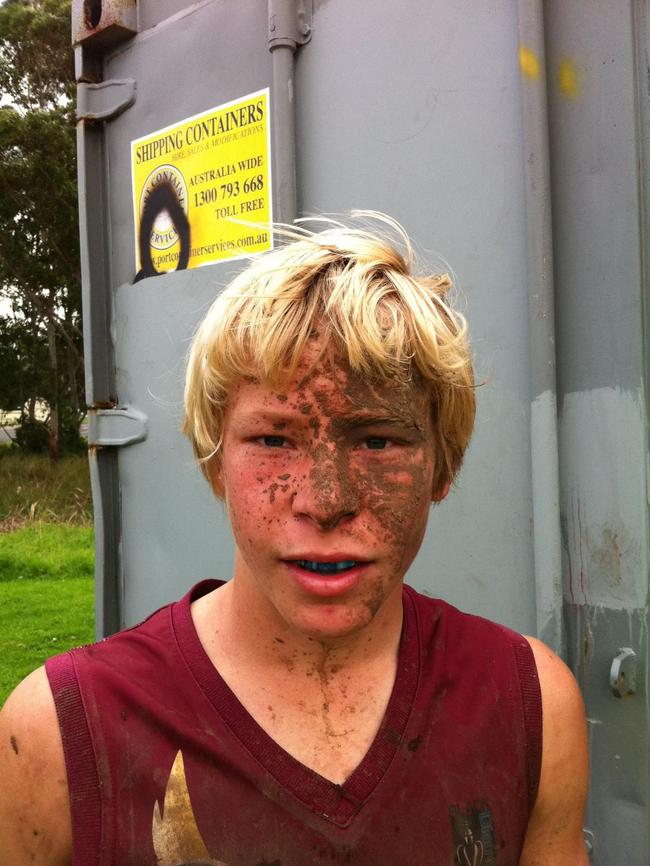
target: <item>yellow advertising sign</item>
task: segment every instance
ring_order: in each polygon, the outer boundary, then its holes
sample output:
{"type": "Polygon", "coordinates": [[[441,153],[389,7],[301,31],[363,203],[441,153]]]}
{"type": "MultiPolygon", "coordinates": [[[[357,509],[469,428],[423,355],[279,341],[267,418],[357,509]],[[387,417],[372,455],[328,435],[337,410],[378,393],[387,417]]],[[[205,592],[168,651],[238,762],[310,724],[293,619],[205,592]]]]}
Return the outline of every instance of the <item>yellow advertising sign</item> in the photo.
{"type": "Polygon", "coordinates": [[[269,91],[265,89],[197,115],[133,141],[131,145],[136,269],[139,278],[172,270],[198,267],[226,259],[238,258],[271,249],[272,233],[269,227],[272,220],[270,146],[269,91]]]}

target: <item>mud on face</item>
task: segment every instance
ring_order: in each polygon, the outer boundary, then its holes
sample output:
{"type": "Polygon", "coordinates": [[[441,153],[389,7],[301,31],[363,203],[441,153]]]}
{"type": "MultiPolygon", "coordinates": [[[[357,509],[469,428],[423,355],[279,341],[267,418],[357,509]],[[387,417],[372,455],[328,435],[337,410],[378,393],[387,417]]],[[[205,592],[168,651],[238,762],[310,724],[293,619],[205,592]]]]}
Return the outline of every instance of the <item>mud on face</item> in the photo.
{"type": "Polygon", "coordinates": [[[432,497],[435,462],[433,426],[428,395],[422,387],[412,381],[368,379],[356,373],[335,354],[309,346],[292,380],[274,388],[256,380],[241,381],[233,392],[226,415],[222,461],[216,481],[223,486],[234,533],[246,573],[257,582],[263,592],[287,597],[293,592],[290,582],[279,577],[279,564],[293,559],[308,559],[331,552],[346,553],[344,559],[359,560],[372,566],[350,596],[336,600],[339,626],[353,629],[374,618],[389,594],[399,585],[422,542],[432,497]]]}

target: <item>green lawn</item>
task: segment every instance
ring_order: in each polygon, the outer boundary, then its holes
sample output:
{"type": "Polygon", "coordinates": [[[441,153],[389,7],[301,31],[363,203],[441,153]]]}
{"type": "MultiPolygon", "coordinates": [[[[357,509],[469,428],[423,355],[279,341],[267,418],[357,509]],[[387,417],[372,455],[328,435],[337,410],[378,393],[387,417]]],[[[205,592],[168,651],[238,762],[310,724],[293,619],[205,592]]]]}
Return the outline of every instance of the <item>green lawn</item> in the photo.
{"type": "Polygon", "coordinates": [[[91,526],[81,526],[59,523],[42,523],[38,522],[24,525],[10,532],[0,533],[0,584],[7,581],[47,578],[53,579],[91,577],[93,573],[93,531],[91,526]]]}
{"type": "Polygon", "coordinates": [[[64,457],[53,465],[46,456],[27,456],[3,446],[0,450],[0,706],[17,683],[49,657],[70,647],[90,642],[94,639],[94,604],[92,511],[87,457],[64,457]]]}
{"type": "Polygon", "coordinates": [[[0,583],[0,706],[20,680],[51,656],[70,647],[90,642],[94,639],[93,582],[90,578],[71,578],[28,580],[14,580],[0,583]]]}

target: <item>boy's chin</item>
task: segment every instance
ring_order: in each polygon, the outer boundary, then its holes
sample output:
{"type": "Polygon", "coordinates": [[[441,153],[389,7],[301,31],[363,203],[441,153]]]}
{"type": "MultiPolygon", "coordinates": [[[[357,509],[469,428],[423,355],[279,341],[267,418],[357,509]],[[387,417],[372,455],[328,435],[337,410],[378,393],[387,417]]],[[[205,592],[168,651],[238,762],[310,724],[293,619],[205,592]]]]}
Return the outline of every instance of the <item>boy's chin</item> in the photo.
{"type": "Polygon", "coordinates": [[[356,637],[364,633],[371,625],[379,610],[371,610],[368,606],[356,604],[348,606],[342,603],[323,605],[305,605],[298,610],[294,610],[290,615],[279,612],[289,627],[295,634],[324,643],[340,643],[356,637]]]}

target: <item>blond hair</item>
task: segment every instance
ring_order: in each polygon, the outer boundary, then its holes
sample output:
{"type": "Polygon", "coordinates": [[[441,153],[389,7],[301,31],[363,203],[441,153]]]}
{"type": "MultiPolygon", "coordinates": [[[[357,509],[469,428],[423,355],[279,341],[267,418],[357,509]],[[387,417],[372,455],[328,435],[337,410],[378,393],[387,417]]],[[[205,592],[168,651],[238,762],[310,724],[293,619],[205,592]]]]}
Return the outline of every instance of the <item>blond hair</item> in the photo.
{"type": "Polygon", "coordinates": [[[430,394],[436,453],[434,492],[443,490],[457,474],[473,428],[475,401],[473,373],[465,318],[451,307],[447,297],[452,284],[449,275],[414,276],[412,244],[401,225],[383,214],[356,211],[352,218],[382,222],[382,232],[334,223],[318,234],[302,228],[281,229],[286,244],[256,259],[228,285],[212,305],[196,332],[189,354],[185,391],[185,416],[183,426],[206,477],[210,478],[209,462],[220,455],[227,398],[234,383],[251,374],[272,385],[293,375],[314,328],[325,329],[326,344],[333,346],[355,372],[384,380],[399,377],[417,380],[430,394]]]}

